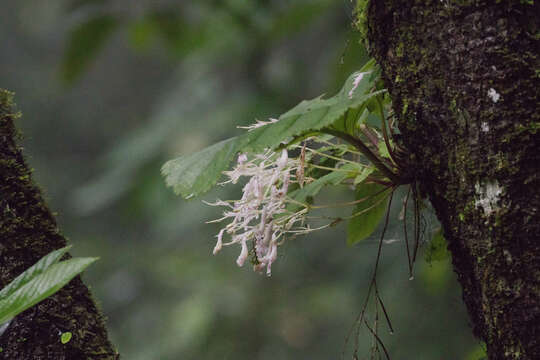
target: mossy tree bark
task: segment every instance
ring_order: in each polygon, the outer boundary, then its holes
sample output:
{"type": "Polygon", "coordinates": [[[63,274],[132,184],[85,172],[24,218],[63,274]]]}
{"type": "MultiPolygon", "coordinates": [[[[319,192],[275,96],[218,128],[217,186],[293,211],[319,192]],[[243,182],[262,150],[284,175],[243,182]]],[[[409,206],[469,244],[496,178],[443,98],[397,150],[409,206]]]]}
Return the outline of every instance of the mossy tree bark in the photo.
{"type": "MultiPolygon", "coordinates": [[[[59,232],[54,217],[43,200],[40,190],[31,180],[31,172],[23,158],[21,150],[16,143],[16,132],[13,121],[16,117],[13,113],[12,95],[0,89],[0,288],[4,286],[50,251],[66,246],[66,240],[59,232]]],[[[95,305],[88,289],[77,276],[59,292],[19,315],[12,321],[0,337],[0,358],[13,360],[34,359],[115,359],[119,358],[108,338],[102,315],[95,305]],[[64,332],[72,332],[72,338],[67,344],[61,344],[60,335],[64,332]]]]}
{"type": "Polygon", "coordinates": [[[404,146],[410,154],[415,177],[423,193],[428,195],[442,224],[472,323],[475,335],[486,342],[489,359],[540,359],[540,173],[539,44],[538,35],[540,18],[538,1],[500,0],[371,0],[367,10],[367,22],[370,51],[381,66],[384,80],[392,98],[404,146]]]}

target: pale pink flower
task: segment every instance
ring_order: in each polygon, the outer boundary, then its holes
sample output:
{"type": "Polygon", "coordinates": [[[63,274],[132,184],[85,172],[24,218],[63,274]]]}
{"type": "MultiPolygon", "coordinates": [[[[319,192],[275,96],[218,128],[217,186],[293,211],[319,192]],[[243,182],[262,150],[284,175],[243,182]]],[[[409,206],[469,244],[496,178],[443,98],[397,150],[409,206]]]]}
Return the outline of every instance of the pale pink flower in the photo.
{"type": "Polygon", "coordinates": [[[278,239],[293,227],[296,222],[303,222],[305,213],[288,215],[286,210],[287,192],[292,179],[291,172],[298,171],[300,159],[289,159],[287,150],[282,150],[279,155],[271,151],[255,155],[250,161],[245,153],[238,157],[236,167],[223,173],[229,178],[225,183],[231,182],[235,183],[243,176],[249,177],[248,182],[243,186],[241,199],[231,202],[218,200],[214,203],[205,203],[212,206],[223,206],[227,208],[222,218],[211,222],[218,222],[231,219],[230,223],[220,230],[213,254],[219,252],[223,245],[241,244],[241,251],[236,261],[239,266],[243,266],[249,254],[247,242],[251,241],[254,245],[255,253],[256,270],[261,271],[265,268],[267,275],[271,275],[271,266],[277,257],[278,239]],[[231,241],[227,243],[222,243],[225,232],[231,236],[231,241]]]}
{"type": "Polygon", "coordinates": [[[225,230],[226,229],[222,229],[218,234],[217,237],[218,239],[216,244],[213,250],[213,255],[215,255],[221,250],[222,246],[222,242],[223,234],[225,230]]]}

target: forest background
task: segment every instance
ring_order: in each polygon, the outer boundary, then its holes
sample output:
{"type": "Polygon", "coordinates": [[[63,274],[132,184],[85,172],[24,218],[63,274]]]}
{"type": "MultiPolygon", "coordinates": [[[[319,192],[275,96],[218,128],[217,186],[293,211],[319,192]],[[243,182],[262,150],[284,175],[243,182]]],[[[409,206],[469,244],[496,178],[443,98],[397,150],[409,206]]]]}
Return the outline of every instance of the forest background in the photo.
{"type": "MultiPolygon", "coordinates": [[[[377,234],[351,248],[345,244],[345,229],[340,226],[286,243],[270,279],[235,266],[236,249],[228,249],[215,258],[211,256],[218,225],[203,222],[220,216],[217,210],[197,201],[185,202],[165,187],[159,169],[166,159],[197,150],[243,131],[235,128],[281,114],[301,100],[335,92],[349,74],[360,68],[367,59],[358,34],[352,30],[353,6],[348,0],[274,1],[66,1],[1,1],[0,23],[0,86],[13,91],[23,116],[16,124],[23,133],[26,156],[65,235],[72,241],[74,256],[98,256],[102,259],[87,270],[84,277],[104,311],[112,340],[125,359],[337,359],[367,291],[377,243],[377,234]]],[[[472,337],[460,291],[448,260],[417,263],[415,280],[409,282],[398,205],[393,212],[395,226],[388,229],[378,284],[396,332],[381,335],[392,357],[399,359],[478,359],[479,345],[472,337]]],[[[237,197],[238,188],[210,192],[205,199],[237,197]]],[[[346,198],[352,194],[347,189],[327,191],[326,198],[346,198]]],[[[372,337],[361,336],[360,346],[367,355],[372,337]]],[[[425,219],[427,231],[438,226],[429,213],[425,219]]]]}

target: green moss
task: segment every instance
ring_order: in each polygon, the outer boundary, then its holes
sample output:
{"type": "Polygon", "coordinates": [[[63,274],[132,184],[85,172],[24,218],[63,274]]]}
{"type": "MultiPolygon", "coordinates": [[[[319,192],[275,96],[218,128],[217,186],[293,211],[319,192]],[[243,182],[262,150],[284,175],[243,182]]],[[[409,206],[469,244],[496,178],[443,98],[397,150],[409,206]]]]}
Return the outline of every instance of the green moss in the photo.
{"type": "MultiPolygon", "coordinates": [[[[471,313],[476,335],[486,340],[490,348],[509,350],[514,358],[527,357],[523,346],[514,340],[505,342],[502,332],[508,296],[497,299],[499,290],[517,297],[522,292],[539,293],[539,289],[531,289],[530,282],[524,283],[525,291],[513,285],[515,279],[500,280],[492,269],[509,266],[500,246],[508,246],[510,252],[516,238],[527,239],[528,234],[539,232],[529,207],[540,181],[536,151],[530,144],[536,144],[540,121],[538,114],[536,92],[539,70],[534,68],[538,61],[538,54],[531,51],[537,30],[537,17],[517,2],[506,1],[497,6],[487,1],[467,0],[445,2],[418,0],[407,2],[395,0],[370,1],[368,25],[372,53],[381,65],[388,89],[393,99],[404,146],[414,160],[415,175],[428,194],[443,223],[453,255],[455,268],[464,287],[464,298],[471,313]],[[501,179],[505,189],[511,189],[501,200],[508,201],[510,196],[522,196],[526,201],[519,206],[505,207],[488,218],[475,205],[475,184],[480,179],[501,179]],[[496,104],[489,101],[485,94],[491,86],[502,96],[496,104]],[[481,132],[479,126],[485,121],[490,126],[489,132],[481,132]],[[486,295],[498,300],[485,303],[486,295]],[[528,195],[522,195],[524,186],[528,195]]],[[[532,277],[530,258],[522,257],[517,268],[513,260],[512,276],[532,277]],[[524,274],[522,269],[528,261],[529,271],[524,274]]]]}
{"type": "Polygon", "coordinates": [[[405,49],[404,48],[405,46],[403,42],[399,43],[396,49],[396,55],[398,58],[402,58],[403,57],[405,53],[405,49]]]}
{"type": "Polygon", "coordinates": [[[406,99],[403,103],[402,108],[402,113],[401,111],[402,116],[405,115],[408,109],[408,102],[406,99]]]}
{"type": "Polygon", "coordinates": [[[368,30],[367,19],[367,9],[369,0],[357,0],[355,10],[355,19],[356,19],[354,23],[355,27],[360,34],[360,38],[365,42],[367,42],[367,34],[368,30]]]}
{"type": "MultiPolygon", "coordinates": [[[[54,217],[43,200],[39,187],[32,181],[31,170],[24,161],[22,150],[15,141],[19,136],[12,121],[18,116],[14,111],[13,93],[0,89],[0,175],[0,190],[2,194],[0,198],[0,245],[4,261],[0,270],[0,287],[4,286],[24,270],[34,264],[39,258],[53,250],[65,246],[66,240],[59,232],[54,217]]],[[[40,311],[30,309],[20,314],[10,328],[0,339],[0,345],[4,350],[2,356],[11,359],[26,359],[39,357],[48,358],[94,358],[88,354],[100,351],[104,360],[117,358],[109,342],[101,314],[94,305],[91,295],[78,276],[53,296],[36,305],[40,311]],[[73,322],[73,329],[80,329],[86,333],[85,341],[71,341],[64,346],[58,342],[48,343],[42,340],[49,338],[50,330],[73,322]],[[30,338],[26,338],[29,333],[34,335],[30,338]]]]}

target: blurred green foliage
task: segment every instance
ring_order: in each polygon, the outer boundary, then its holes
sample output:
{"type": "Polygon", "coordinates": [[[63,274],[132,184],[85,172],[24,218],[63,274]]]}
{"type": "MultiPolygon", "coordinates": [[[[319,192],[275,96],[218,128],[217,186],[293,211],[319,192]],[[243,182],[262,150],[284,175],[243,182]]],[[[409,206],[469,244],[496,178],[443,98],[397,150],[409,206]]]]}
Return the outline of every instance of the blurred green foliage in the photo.
{"type": "Polygon", "coordinates": [[[89,62],[94,58],[104,45],[105,42],[113,31],[117,24],[116,20],[113,16],[107,15],[103,15],[94,17],[79,25],[71,32],[62,66],[63,71],[62,76],[66,83],[70,83],[76,80],[86,68],[89,62]]]}
{"type": "Polygon", "coordinates": [[[430,263],[433,261],[439,261],[447,259],[450,257],[450,253],[447,248],[447,243],[442,233],[442,229],[438,227],[438,229],[434,231],[430,241],[426,246],[425,253],[425,258],[428,263],[430,263]]]}
{"type": "MultiPolygon", "coordinates": [[[[101,256],[100,264],[89,269],[85,277],[107,316],[112,338],[125,359],[330,359],[339,357],[348,331],[360,309],[370,278],[379,232],[352,248],[344,245],[345,231],[341,226],[286,244],[270,279],[234,265],[237,249],[225,249],[219,256],[211,257],[218,225],[206,225],[203,221],[219,217],[214,208],[181,200],[164,186],[159,169],[164,160],[197,150],[238,133],[235,127],[279,114],[305,98],[312,98],[323,92],[334,93],[350,74],[366,62],[366,52],[351,29],[353,4],[346,0],[251,1],[233,0],[168,1],[164,0],[52,1],[2,1],[0,36],[4,49],[0,55],[0,86],[15,91],[23,118],[18,123],[26,137],[25,147],[37,181],[42,185],[53,208],[58,211],[60,226],[76,246],[76,255],[101,256]]],[[[442,285],[432,292],[423,280],[409,281],[401,222],[387,231],[378,284],[396,333],[380,333],[393,359],[463,359],[477,345],[471,335],[458,287],[449,266],[445,266],[442,285]]],[[[350,200],[354,195],[351,190],[326,190],[320,194],[328,200],[350,200]]],[[[235,198],[239,189],[210,192],[206,199],[235,198]]],[[[367,332],[361,332],[359,346],[367,354],[371,339],[367,332]]],[[[401,209],[397,200],[390,217],[396,220],[401,209]]],[[[418,264],[416,271],[432,274],[432,268],[418,264]]],[[[436,225],[428,211],[425,220],[433,229],[436,225]]]]}

